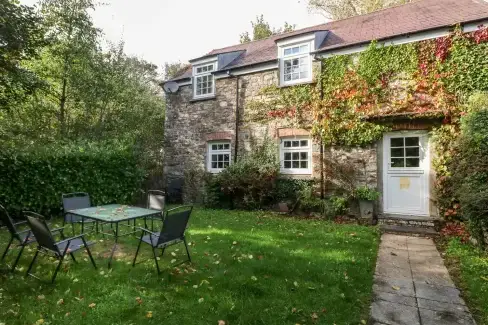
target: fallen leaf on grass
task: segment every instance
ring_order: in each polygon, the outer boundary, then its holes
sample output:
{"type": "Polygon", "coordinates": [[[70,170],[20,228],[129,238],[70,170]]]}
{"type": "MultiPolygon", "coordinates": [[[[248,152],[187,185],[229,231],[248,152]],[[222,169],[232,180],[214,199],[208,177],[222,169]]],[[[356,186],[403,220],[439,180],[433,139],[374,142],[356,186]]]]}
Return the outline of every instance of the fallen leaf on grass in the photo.
{"type": "Polygon", "coordinates": [[[298,287],[299,286],[297,281],[294,281],[293,283],[295,287],[298,287]]]}
{"type": "Polygon", "coordinates": [[[140,305],[141,305],[143,301],[140,297],[136,297],[136,302],[140,305]]]}
{"type": "Polygon", "coordinates": [[[171,253],[172,256],[176,256],[176,253],[172,252],[171,253]]]}
{"type": "Polygon", "coordinates": [[[44,295],[40,295],[36,298],[39,300],[44,300],[45,298],[45,296],[44,295]]]}
{"type": "Polygon", "coordinates": [[[221,320],[219,320],[218,323],[218,325],[226,325],[225,321],[221,320]]]}
{"type": "Polygon", "coordinates": [[[88,307],[93,308],[97,305],[94,303],[92,303],[88,305],[88,307]]]}
{"type": "Polygon", "coordinates": [[[171,262],[172,264],[176,262],[176,259],[172,259],[171,262]]]}
{"type": "Polygon", "coordinates": [[[193,285],[193,288],[196,289],[198,288],[198,285],[193,285]]]}
{"type": "Polygon", "coordinates": [[[147,311],[146,316],[146,318],[152,318],[153,314],[152,315],[152,311],[147,311]]]}
{"type": "Polygon", "coordinates": [[[311,316],[311,317],[313,320],[317,320],[318,319],[318,315],[315,313],[314,312],[311,316]]]}
{"type": "Polygon", "coordinates": [[[45,322],[44,319],[40,319],[36,321],[35,325],[45,324],[43,323],[45,322]]]}
{"type": "Polygon", "coordinates": [[[253,276],[251,278],[253,281],[257,281],[257,277],[253,276]]]}
{"type": "Polygon", "coordinates": [[[396,286],[392,286],[392,290],[393,289],[397,291],[400,290],[400,287],[396,286]]]}
{"type": "Polygon", "coordinates": [[[483,280],[488,281],[488,277],[483,276],[479,277],[483,280]]]}
{"type": "Polygon", "coordinates": [[[57,305],[61,305],[64,304],[64,299],[60,299],[57,301],[57,305]]]}
{"type": "Polygon", "coordinates": [[[70,312],[67,312],[65,315],[65,317],[68,317],[70,314],[70,312]]]}
{"type": "Polygon", "coordinates": [[[204,302],[204,298],[202,297],[203,298],[199,298],[198,301],[199,303],[203,303],[204,302]]]}
{"type": "Polygon", "coordinates": [[[361,320],[361,324],[366,325],[367,324],[366,320],[361,320]]]}

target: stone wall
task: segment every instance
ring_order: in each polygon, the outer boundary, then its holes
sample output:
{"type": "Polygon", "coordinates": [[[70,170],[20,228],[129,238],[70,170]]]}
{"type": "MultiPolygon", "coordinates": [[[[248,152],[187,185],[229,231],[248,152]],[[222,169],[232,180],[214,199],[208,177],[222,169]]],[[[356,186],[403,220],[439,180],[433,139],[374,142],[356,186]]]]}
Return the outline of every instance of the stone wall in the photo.
{"type": "MultiPolygon", "coordinates": [[[[236,77],[216,79],[216,96],[211,99],[192,101],[192,86],[184,86],[175,94],[167,95],[167,109],[165,127],[165,164],[164,171],[166,187],[174,199],[183,194],[181,189],[188,185],[197,186],[197,173],[205,171],[208,141],[225,139],[231,141],[232,153],[232,160],[235,160],[236,114],[236,77]]],[[[307,130],[298,129],[286,122],[277,120],[266,124],[247,121],[246,116],[246,106],[250,101],[264,99],[260,89],[264,87],[278,84],[279,76],[277,70],[272,70],[239,76],[239,104],[238,155],[250,150],[253,143],[259,143],[266,137],[273,140],[279,145],[280,137],[309,134],[307,130]]],[[[365,148],[330,148],[325,150],[324,155],[326,162],[324,166],[329,189],[341,186],[350,181],[350,187],[360,184],[377,185],[376,166],[376,146],[365,148]],[[338,166],[347,166],[355,170],[354,178],[350,172],[342,179],[333,179],[337,171],[338,166]]],[[[312,161],[313,171],[312,175],[295,175],[287,177],[304,178],[320,177],[320,146],[317,142],[312,145],[312,161]]],[[[195,188],[186,190],[188,199],[190,191],[195,198],[195,188]]]]}

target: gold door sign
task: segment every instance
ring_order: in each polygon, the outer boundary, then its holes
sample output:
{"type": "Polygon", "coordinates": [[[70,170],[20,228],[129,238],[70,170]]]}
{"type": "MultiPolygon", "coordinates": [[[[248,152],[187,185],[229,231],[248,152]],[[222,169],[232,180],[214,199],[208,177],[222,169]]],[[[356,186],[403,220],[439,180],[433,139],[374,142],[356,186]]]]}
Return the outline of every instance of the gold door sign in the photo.
{"type": "Polygon", "coordinates": [[[409,189],[410,187],[410,178],[408,177],[400,177],[400,189],[409,189]]]}

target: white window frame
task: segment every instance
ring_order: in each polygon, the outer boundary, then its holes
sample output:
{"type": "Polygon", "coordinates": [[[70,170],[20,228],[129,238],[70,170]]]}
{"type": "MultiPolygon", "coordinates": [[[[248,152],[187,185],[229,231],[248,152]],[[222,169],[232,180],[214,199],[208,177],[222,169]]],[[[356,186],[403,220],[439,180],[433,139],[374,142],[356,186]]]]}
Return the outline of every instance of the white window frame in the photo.
{"type": "Polygon", "coordinates": [[[217,69],[217,62],[207,62],[199,64],[193,66],[193,74],[192,78],[193,86],[193,98],[196,99],[206,98],[215,96],[215,77],[213,74],[217,69]],[[197,95],[197,86],[198,84],[197,79],[200,77],[204,77],[206,76],[211,76],[212,80],[212,88],[210,93],[205,94],[197,95]],[[199,72],[198,71],[199,68],[209,67],[210,66],[212,67],[211,71],[199,72]]]}
{"type": "Polygon", "coordinates": [[[232,146],[230,141],[215,141],[211,142],[208,142],[207,161],[207,170],[211,173],[219,173],[227,167],[221,168],[214,168],[212,165],[212,156],[215,155],[224,155],[228,154],[229,156],[229,165],[232,164],[232,146]],[[214,144],[215,145],[228,145],[228,149],[213,149],[214,144]]]}
{"type": "Polygon", "coordinates": [[[306,175],[312,175],[312,147],[313,145],[311,137],[303,136],[300,137],[296,136],[294,137],[285,137],[280,139],[280,168],[280,172],[283,174],[306,175]],[[292,153],[307,152],[307,168],[285,168],[285,153],[292,153]],[[307,140],[308,142],[307,146],[289,147],[285,147],[285,142],[290,141],[299,141],[300,145],[302,140],[307,140]]]}
{"type": "Polygon", "coordinates": [[[310,82],[313,80],[312,71],[313,56],[309,54],[314,50],[314,40],[308,40],[308,41],[289,44],[285,44],[279,47],[279,51],[278,55],[280,59],[280,85],[291,85],[310,82]],[[304,58],[308,64],[307,77],[294,80],[285,81],[284,77],[285,75],[285,61],[290,60],[296,59],[300,59],[304,58]],[[289,50],[297,47],[299,48],[304,46],[308,46],[308,51],[304,52],[300,52],[295,54],[284,54],[289,50]]]}

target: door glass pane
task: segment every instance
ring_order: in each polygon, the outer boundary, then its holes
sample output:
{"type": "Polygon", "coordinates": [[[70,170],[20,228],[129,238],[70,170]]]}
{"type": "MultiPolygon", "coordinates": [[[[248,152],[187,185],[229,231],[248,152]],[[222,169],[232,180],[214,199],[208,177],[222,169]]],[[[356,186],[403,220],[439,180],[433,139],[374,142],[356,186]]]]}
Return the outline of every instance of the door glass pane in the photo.
{"type": "Polygon", "coordinates": [[[419,167],[420,165],[420,159],[418,158],[407,158],[406,161],[406,167],[419,167]]]}
{"type": "Polygon", "coordinates": [[[406,137],[405,140],[405,146],[419,146],[419,137],[406,137]]]}
{"type": "Polygon", "coordinates": [[[391,138],[391,147],[402,147],[404,144],[404,138],[391,138]]]}
{"type": "Polygon", "coordinates": [[[409,157],[419,157],[420,155],[420,149],[419,147],[413,148],[406,148],[406,156],[409,157]]]}
{"type": "Polygon", "coordinates": [[[402,148],[391,148],[391,157],[404,157],[404,149],[402,148]]]}
{"type": "Polygon", "coordinates": [[[402,158],[392,158],[391,161],[391,167],[397,168],[400,167],[404,167],[404,159],[402,158]]]}

